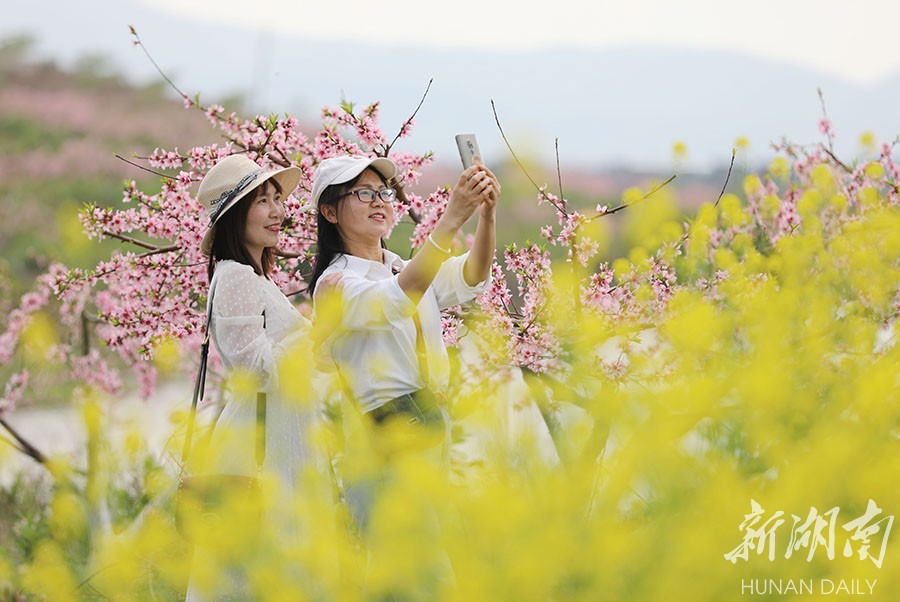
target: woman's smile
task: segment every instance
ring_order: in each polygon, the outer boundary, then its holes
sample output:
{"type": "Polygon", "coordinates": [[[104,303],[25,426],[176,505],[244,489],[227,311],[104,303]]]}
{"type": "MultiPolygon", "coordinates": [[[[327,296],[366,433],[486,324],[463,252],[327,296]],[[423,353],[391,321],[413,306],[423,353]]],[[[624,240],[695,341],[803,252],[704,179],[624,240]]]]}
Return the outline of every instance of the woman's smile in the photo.
{"type": "Polygon", "coordinates": [[[372,202],[363,202],[351,192],[355,190],[368,189],[378,191],[386,186],[377,173],[371,169],[366,169],[347,196],[342,201],[338,210],[338,228],[344,238],[353,241],[363,241],[378,248],[382,237],[386,236],[393,224],[394,212],[393,205],[376,195],[372,202]]]}
{"type": "Polygon", "coordinates": [[[244,237],[244,243],[251,255],[255,257],[261,256],[263,249],[269,247],[277,247],[284,217],[284,209],[281,192],[270,182],[265,182],[260,188],[249,208],[246,219],[246,227],[244,237]]]}

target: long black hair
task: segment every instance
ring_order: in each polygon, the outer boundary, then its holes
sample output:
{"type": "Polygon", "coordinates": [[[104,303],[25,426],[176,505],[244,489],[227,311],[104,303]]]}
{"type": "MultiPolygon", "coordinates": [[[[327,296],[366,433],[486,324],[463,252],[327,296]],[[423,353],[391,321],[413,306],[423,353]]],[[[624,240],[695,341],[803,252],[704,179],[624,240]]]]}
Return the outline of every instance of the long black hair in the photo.
{"type": "Polygon", "coordinates": [[[244,242],[247,217],[250,207],[264,188],[267,182],[271,182],[279,194],[283,193],[282,187],[275,178],[270,178],[264,182],[238,202],[235,206],[225,211],[215,225],[216,230],[214,236],[208,264],[208,276],[211,282],[217,261],[229,259],[252,267],[256,274],[267,277],[274,265],[275,255],[274,248],[268,247],[264,248],[261,259],[263,265],[259,265],[258,260],[249,253],[244,242]]]}
{"type": "MultiPolygon", "coordinates": [[[[336,225],[325,218],[322,209],[322,205],[330,205],[334,207],[337,214],[340,205],[346,197],[346,193],[354,187],[366,171],[370,170],[377,174],[385,186],[389,186],[388,182],[382,174],[376,169],[368,168],[352,180],[341,184],[336,184],[329,186],[324,190],[319,198],[317,216],[317,247],[314,267],[309,286],[309,295],[313,295],[317,282],[336,256],[346,252],[344,244],[336,225]]],[[[402,188],[396,185],[391,185],[397,194],[397,201],[405,202],[406,198],[402,188]]]]}

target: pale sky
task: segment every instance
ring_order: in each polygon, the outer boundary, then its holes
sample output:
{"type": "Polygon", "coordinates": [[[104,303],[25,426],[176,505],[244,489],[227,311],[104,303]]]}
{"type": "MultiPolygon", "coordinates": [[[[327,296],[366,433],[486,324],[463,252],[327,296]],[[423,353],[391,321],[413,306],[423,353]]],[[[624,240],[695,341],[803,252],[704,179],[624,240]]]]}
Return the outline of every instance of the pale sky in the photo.
{"type": "Polygon", "coordinates": [[[562,45],[596,48],[636,44],[667,45],[705,50],[728,50],[821,70],[853,83],[870,84],[900,69],[900,46],[897,41],[900,24],[900,3],[896,0],[757,0],[748,3],[729,0],[622,0],[616,1],[552,0],[538,3],[525,0],[493,0],[433,2],[426,0],[398,0],[379,2],[372,0],[253,0],[139,0],[146,5],[180,16],[262,28],[281,34],[299,34],[309,38],[355,41],[386,45],[456,47],[512,51],[562,45]]]}

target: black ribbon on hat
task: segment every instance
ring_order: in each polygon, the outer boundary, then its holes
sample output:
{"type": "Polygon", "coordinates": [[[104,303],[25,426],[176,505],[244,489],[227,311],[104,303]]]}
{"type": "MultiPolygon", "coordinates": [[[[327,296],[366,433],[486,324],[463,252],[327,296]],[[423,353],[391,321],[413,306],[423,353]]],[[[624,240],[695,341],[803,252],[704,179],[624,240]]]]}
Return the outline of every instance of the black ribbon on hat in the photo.
{"type": "Polygon", "coordinates": [[[210,204],[210,227],[214,224],[220,215],[233,199],[250,185],[259,175],[265,171],[262,167],[246,175],[232,188],[223,192],[218,198],[210,204]]]}

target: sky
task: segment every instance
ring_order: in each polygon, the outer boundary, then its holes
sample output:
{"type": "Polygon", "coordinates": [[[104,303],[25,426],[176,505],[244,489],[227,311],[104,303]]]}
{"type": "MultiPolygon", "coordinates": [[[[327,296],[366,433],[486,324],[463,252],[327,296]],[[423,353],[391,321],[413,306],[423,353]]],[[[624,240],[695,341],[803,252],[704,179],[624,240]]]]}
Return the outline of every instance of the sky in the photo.
{"type": "Polygon", "coordinates": [[[378,45],[400,45],[515,51],[561,45],[601,48],[625,45],[668,45],[685,48],[735,51],[821,70],[854,83],[870,84],[900,68],[900,50],[896,42],[900,11],[900,1],[887,0],[756,0],[747,3],[724,0],[556,0],[541,2],[522,0],[492,0],[441,2],[401,0],[379,3],[368,0],[342,0],[338,3],[282,0],[140,0],[172,15],[269,28],[273,31],[323,39],[362,41],[378,45]]]}

